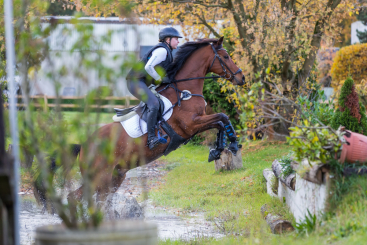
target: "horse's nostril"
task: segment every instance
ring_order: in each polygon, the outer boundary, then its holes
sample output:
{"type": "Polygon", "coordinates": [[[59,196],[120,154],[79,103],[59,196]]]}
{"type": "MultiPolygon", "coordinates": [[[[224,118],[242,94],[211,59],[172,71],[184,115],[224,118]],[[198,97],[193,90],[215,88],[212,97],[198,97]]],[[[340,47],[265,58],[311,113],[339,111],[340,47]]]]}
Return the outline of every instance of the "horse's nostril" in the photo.
{"type": "Polygon", "coordinates": [[[243,74],[242,78],[242,82],[244,85],[245,81],[245,76],[243,74]]]}

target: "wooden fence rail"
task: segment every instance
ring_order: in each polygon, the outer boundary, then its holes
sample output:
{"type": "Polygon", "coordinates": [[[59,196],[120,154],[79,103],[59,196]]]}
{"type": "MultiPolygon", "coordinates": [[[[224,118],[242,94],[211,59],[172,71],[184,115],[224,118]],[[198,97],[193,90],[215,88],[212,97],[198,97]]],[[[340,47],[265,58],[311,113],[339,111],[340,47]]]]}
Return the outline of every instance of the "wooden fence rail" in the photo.
{"type": "MultiPolygon", "coordinates": [[[[59,99],[62,101],[59,105],[62,108],[81,108],[80,104],[81,100],[85,100],[85,96],[59,96],[61,97],[42,95],[37,95],[35,96],[31,96],[28,98],[32,101],[34,108],[43,108],[44,111],[48,111],[49,108],[54,108],[58,105],[54,102],[50,104],[49,100],[54,100],[59,99]],[[74,100],[74,103],[62,103],[63,100],[74,100]]],[[[117,97],[115,96],[109,96],[101,99],[101,105],[94,104],[88,106],[91,108],[100,108],[104,109],[121,108],[126,108],[130,107],[130,103],[133,101],[137,103],[140,101],[132,96],[117,97]],[[119,104],[115,103],[119,100],[119,104]],[[114,103],[107,103],[112,101],[114,103]]],[[[27,106],[23,103],[23,96],[21,95],[16,96],[18,100],[17,107],[23,107],[27,106]]],[[[9,106],[9,103],[5,103],[6,106],[9,106]]]]}

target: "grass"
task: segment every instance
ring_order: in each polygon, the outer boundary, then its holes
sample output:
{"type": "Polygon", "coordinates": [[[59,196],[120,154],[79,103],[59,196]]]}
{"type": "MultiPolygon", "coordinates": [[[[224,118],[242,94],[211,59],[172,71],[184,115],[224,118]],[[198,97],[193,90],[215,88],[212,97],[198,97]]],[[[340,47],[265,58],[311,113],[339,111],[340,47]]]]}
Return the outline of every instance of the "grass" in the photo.
{"type": "MultiPolygon", "coordinates": [[[[80,127],[87,127],[87,123],[91,127],[90,134],[92,133],[104,124],[112,123],[113,122],[112,118],[115,113],[101,113],[91,112],[88,116],[84,116],[82,112],[65,111],[61,113],[63,114],[63,118],[68,125],[69,131],[63,133],[67,134],[67,140],[70,144],[74,143],[79,144],[86,140],[86,136],[87,137],[85,128],[72,127],[73,123],[77,121],[83,125],[80,127]],[[99,113],[99,119],[97,125],[97,116],[99,113]]],[[[6,146],[11,145],[11,140],[10,135],[7,135],[6,140],[6,146]]],[[[21,121],[24,116],[24,111],[18,111],[18,117],[21,121]]],[[[22,127],[22,124],[19,124],[18,128],[22,127]]],[[[37,111],[34,111],[36,116],[37,111]]],[[[9,119],[5,118],[6,122],[9,119]]],[[[6,130],[9,131],[9,129],[6,130]]]]}
{"type": "Polygon", "coordinates": [[[166,157],[161,159],[174,166],[166,176],[164,184],[149,193],[155,204],[170,207],[179,208],[184,212],[205,212],[206,218],[219,223],[220,229],[228,235],[224,238],[217,240],[210,238],[200,238],[192,240],[170,240],[160,241],[161,244],[293,244],[366,244],[367,234],[367,177],[334,178],[332,186],[332,192],[328,210],[325,214],[323,220],[316,220],[316,226],[312,233],[299,234],[295,232],[284,235],[272,235],[266,223],[260,213],[260,207],[266,203],[271,207],[269,212],[276,213],[292,221],[295,227],[294,220],[286,207],[277,198],[272,198],[266,193],[264,179],[262,175],[262,169],[270,167],[273,160],[286,155],[290,150],[290,145],[267,142],[255,142],[244,146],[243,157],[244,168],[236,171],[217,173],[214,169],[214,163],[207,163],[208,151],[207,147],[189,145],[185,146],[166,157]]]}
{"type": "Polygon", "coordinates": [[[262,143],[258,143],[244,146],[243,152],[244,168],[239,170],[228,172],[215,172],[214,163],[208,163],[207,159],[209,152],[208,147],[188,145],[162,159],[170,163],[180,163],[166,176],[164,185],[149,194],[157,205],[167,206],[182,209],[183,212],[191,212],[204,211],[208,220],[216,221],[222,231],[229,234],[250,234],[251,231],[258,232],[263,229],[267,229],[266,222],[261,218],[260,209],[263,204],[268,203],[273,211],[291,220],[292,217],[282,203],[276,201],[266,194],[265,183],[262,174],[263,169],[270,167],[273,160],[289,153],[289,146],[285,144],[271,143],[262,143]],[[253,224],[259,224],[255,227],[253,224]]]}
{"type": "MultiPolygon", "coordinates": [[[[112,118],[115,114],[115,113],[90,113],[89,117],[87,118],[83,118],[82,123],[87,123],[87,121],[92,122],[96,121],[97,115],[99,114],[100,118],[99,119],[99,124],[107,124],[113,122],[112,118]]],[[[70,123],[73,119],[74,120],[81,116],[79,115],[83,112],[80,112],[66,111],[62,113],[64,117],[65,120],[70,123]]]]}

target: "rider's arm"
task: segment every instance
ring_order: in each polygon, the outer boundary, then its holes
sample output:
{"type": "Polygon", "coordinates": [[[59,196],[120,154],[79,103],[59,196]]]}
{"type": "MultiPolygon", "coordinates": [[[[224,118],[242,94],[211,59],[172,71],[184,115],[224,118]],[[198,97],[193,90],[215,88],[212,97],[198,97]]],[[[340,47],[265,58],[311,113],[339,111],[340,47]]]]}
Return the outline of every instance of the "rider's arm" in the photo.
{"type": "Polygon", "coordinates": [[[154,68],[154,67],[162,62],[166,59],[167,55],[167,50],[164,48],[158,48],[153,51],[151,56],[145,66],[145,69],[149,75],[155,79],[157,81],[161,79],[160,75],[158,74],[154,68]]]}

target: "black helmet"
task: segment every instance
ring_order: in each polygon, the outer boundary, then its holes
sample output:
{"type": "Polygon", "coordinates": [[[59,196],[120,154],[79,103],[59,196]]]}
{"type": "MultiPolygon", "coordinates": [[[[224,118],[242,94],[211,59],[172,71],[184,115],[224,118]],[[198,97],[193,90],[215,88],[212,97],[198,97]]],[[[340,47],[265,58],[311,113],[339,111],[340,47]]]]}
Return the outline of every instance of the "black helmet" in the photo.
{"type": "Polygon", "coordinates": [[[163,40],[167,37],[175,37],[182,38],[182,36],[180,36],[180,34],[175,28],[171,27],[165,27],[167,28],[163,28],[159,33],[159,40],[161,41],[165,41],[163,40]]]}

